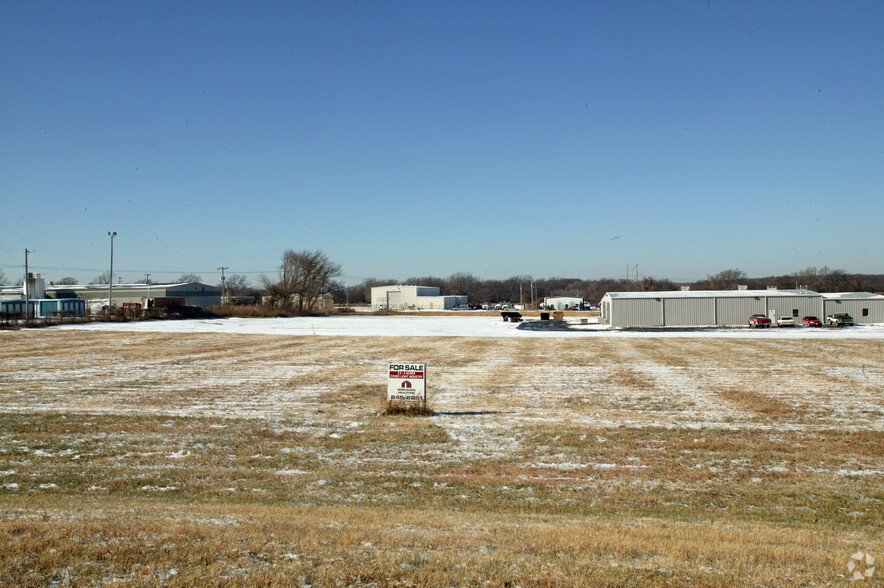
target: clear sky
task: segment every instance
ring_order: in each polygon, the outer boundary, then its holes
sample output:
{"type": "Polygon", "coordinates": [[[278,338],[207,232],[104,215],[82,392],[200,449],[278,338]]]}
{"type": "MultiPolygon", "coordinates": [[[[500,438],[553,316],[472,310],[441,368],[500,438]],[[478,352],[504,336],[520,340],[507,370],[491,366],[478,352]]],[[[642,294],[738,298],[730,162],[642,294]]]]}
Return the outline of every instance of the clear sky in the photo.
{"type": "Polygon", "coordinates": [[[343,266],[345,282],[469,272],[480,277],[621,277],[637,263],[641,275],[690,281],[735,266],[756,277],[823,265],[863,273],[884,273],[884,1],[557,1],[248,2],[206,1],[76,2],[27,0],[0,2],[0,268],[11,282],[22,274],[25,248],[34,250],[29,267],[52,281],[71,275],[85,284],[109,267],[110,231],[114,231],[114,276],[160,282],[191,272],[217,284],[221,265],[256,280],[260,273],[274,275],[284,249],[321,249],[343,266]]]}

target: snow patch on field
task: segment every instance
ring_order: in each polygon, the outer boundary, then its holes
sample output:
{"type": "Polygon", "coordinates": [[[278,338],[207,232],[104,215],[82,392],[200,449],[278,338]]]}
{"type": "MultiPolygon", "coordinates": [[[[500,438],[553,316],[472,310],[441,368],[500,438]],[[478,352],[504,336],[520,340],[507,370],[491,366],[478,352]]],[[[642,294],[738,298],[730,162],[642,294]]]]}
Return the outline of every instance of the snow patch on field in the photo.
{"type": "Polygon", "coordinates": [[[426,316],[330,316],[326,317],[303,317],[247,319],[238,318],[203,320],[160,321],[72,324],[53,327],[53,329],[126,332],[205,333],[279,335],[344,336],[507,337],[535,337],[558,338],[567,337],[686,338],[716,337],[721,338],[782,339],[844,339],[867,338],[884,339],[884,325],[862,325],[846,328],[827,328],[817,329],[798,327],[757,330],[746,327],[677,330],[655,329],[633,330],[612,329],[606,326],[592,323],[584,325],[572,320],[567,330],[539,330],[519,328],[519,323],[504,322],[499,318],[488,316],[426,316]]]}

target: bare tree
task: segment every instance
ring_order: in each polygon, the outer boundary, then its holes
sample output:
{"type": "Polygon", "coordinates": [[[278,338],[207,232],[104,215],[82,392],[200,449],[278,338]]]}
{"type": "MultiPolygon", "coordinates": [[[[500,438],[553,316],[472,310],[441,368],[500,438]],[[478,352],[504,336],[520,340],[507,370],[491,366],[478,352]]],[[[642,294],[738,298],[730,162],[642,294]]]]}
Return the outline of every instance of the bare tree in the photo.
{"type": "Polygon", "coordinates": [[[110,279],[109,270],[106,270],[98,276],[94,278],[90,283],[93,284],[108,284],[110,279]]]}
{"type": "Polygon", "coordinates": [[[197,275],[193,273],[185,273],[178,277],[176,281],[178,283],[182,283],[201,282],[202,280],[201,276],[197,275]]]}
{"type": "Polygon", "coordinates": [[[738,268],[724,270],[714,275],[708,275],[702,286],[712,290],[726,290],[735,289],[740,284],[746,282],[748,278],[746,273],[738,268]]]}
{"type": "Polygon", "coordinates": [[[453,295],[466,295],[469,302],[479,303],[486,300],[487,288],[487,282],[484,283],[472,275],[468,273],[457,272],[448,277],[446,283],[446,290],[453,295]]]}
{"type": "Polygon", "coordinates": [[[670,291],[675,290],[675,285],[671,280],[665,279],[659,279],[652,277],[644,277],[639,285],[639,290],[644,292],[653,291],[670,291]]]}
{"type": "Polygon", "coordinates": [[[230,295],[239,295],[246,291],[249,287],[248,277],[240,274],[233,274],[226,278],[226,287],[230,295]]]}
{"type": "Polygon", "coordinates": [[[3,271],[0,271],[0,286],[5,286],[7,282],[6,280],[7,280],[6,276],[3,271]]]}
{"type": "Polygon", "coordinates": [[[56,281],[56,285],[76,285],[79,283],[77,279],[72,277],[63,277],[62,279],[57,282],[56,281]]]}
{"type": "Polygon", "coordinates": [[[285,250],[279,272],[279,281],[274,282],[265,276],[260,277],[262,284],[267,290],[270,297],[277,305],[286,310],[293,310],[300,315],[311,311],[321,296],[341,286],[333,279],[342,274],[341,266],[333,262],[321,251],[303,251],[285,250]]]}

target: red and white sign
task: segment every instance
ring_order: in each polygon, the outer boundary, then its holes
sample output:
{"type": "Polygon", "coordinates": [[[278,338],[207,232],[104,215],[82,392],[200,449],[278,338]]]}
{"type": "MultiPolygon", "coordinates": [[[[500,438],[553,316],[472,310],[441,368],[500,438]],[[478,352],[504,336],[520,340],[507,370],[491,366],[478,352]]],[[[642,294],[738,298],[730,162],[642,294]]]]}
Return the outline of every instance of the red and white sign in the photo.
{"type": "Polygon", "coordinates": [[[400,364],[389,364],[388,377],[388,401],[426,402],[426,363],[414,364],[398,363],[400,364]]]}

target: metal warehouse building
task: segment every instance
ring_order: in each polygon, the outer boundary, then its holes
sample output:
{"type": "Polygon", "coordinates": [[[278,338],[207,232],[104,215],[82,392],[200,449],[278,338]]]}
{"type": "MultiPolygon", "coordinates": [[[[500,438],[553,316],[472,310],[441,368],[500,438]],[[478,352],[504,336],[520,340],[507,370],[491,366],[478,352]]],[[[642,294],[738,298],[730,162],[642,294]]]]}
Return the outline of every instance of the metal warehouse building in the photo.
{"type": "Polygon", "coordinates": [[[441,296],[439,287],[401,285],[391,285],[371,288],[371,300],[372,310],[440,310],[451,309],[468,305],[468,297],[464,295],[451,295],[441,296]]]}
{"type": "MultiPolygon", "coordinates": [[[[124,304],[141,304],[144,298],[184,298],[186,305],[207,306],[221,303],[221,288],[196,282],[170,284],[163,283],[157,284],[114,284],[112,289],[115,306],[120,307],[124,304]]],[[[108,285],[91,285],[57,286],[46,286],[46,292],[48,296],[56,298],[81,298],[92,301],[107,301],[108,291],[108,285]]]]}
{"type": "Polygon", "coordinates": [[[857,324],[865,324],[884,323],[884,296],[863,292],[852,292],[850,293],[826,293],[822,294],[824,310],[824,315],[839,313],[849,313],[857,324]]]}
{"type": "Polygon", "coordinates": [[[772,290],[696,291],[631,292],[609,292],[602,298],[600,323],[616,327],[705,326],[722,326],[745,325],[752,314],[763,314],[774,319],[784,316],[801,317],[809,315],[821,316],[823,312],[823,299],[821,294],[806,290],[772,290]]]}
{"type": "Polygon", "coordinates": [[[559,296],[555,297],[548,297],[544,299],[544,307],[548,309],[563,310],[574,308],[582,310],[584,306],[584,299],[581,297],[572,297],[559,296]]]}
{"type": "MultiPolygon", "coordinates": [[[[159,284],[114,284],[112,289],[115,306],[120,307],[124,304],[141,304],[143,300],[149,297],[153,299],[162,298],[183,298],[187,305],[207,306],[221,303],[221,288],[196,282],[191,283],[159,284]]],[[[109,288],[108,284],[70,285],[45,285],[41,275],[35,274],[29,295],[33,299],[47,298],[58,299],[82,299],[99,305],[107,303],[109,288]]],[[[0,299],[7,300],[24,299],[24,290],[20,287],[0,288],[0,299]]]]}

